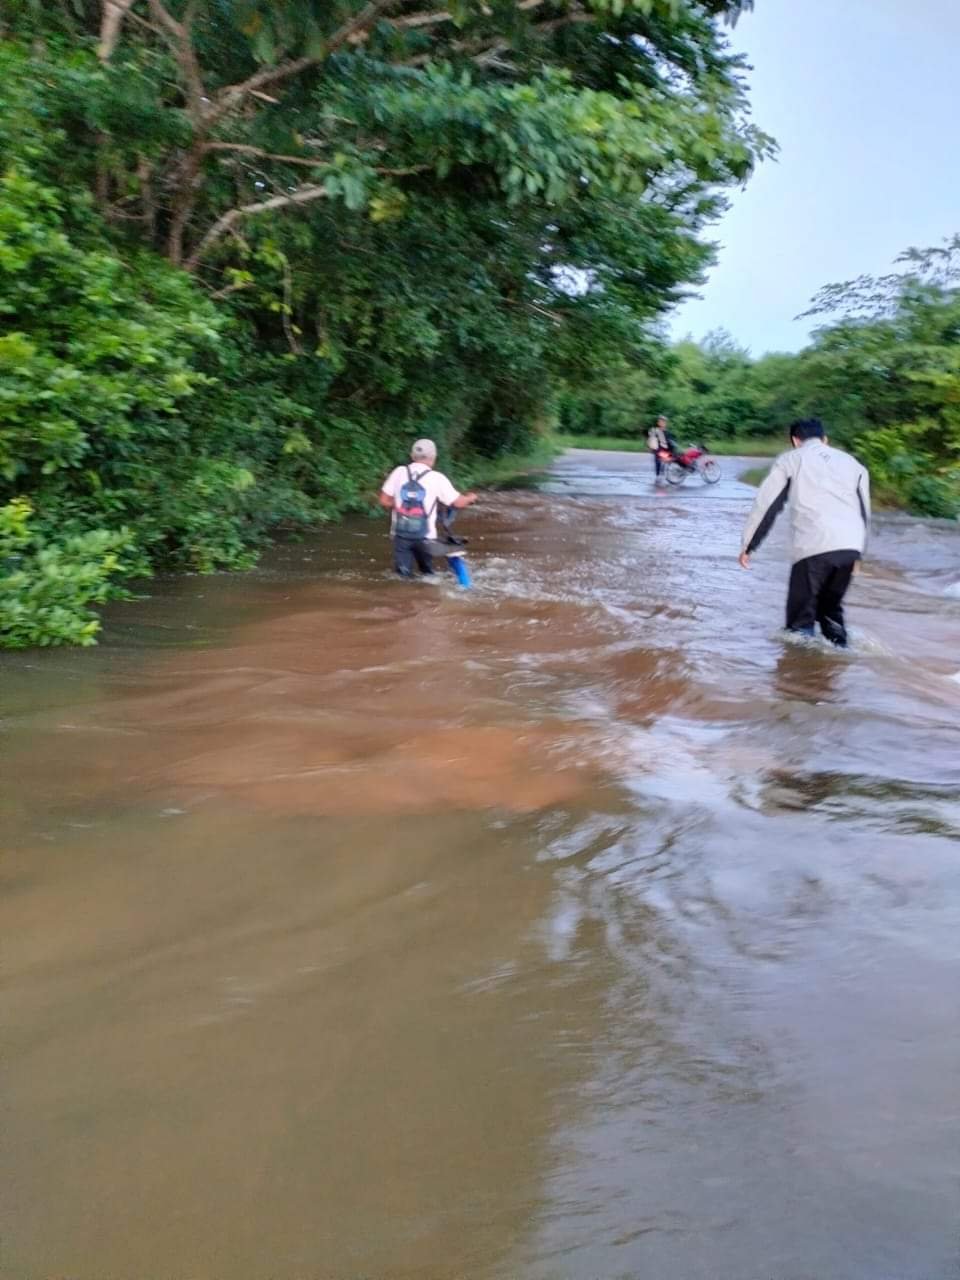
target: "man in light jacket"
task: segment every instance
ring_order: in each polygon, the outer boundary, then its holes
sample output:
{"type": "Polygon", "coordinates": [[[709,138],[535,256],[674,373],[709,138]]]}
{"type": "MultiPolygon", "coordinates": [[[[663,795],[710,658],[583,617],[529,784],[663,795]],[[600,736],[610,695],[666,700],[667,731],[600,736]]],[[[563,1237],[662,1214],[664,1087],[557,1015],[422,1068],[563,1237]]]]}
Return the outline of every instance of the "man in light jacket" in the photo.
{"type": "Polygon", "coordinates": [[[870,518],[869,474],[849,453],[830,447],[821,422],[817,419],[795,421],[789,429],[793,449],[779,456],[760,487],[744,532],[739,562],[743,568],[750,568],[750,557],[766,537],[781,510],[789,504],[792,530],[792,563],[786,613],[786,630],[813,636],[816,622],[826,638],[839,647],[846,647],[847,637],[843,612],[843,598],[865,548],[870,518]]]}
{"type": "Polygon", "coordinates": [[[668,431],[668,419],[662,415],[656,419],[656,424],[649,430],[647,439],[648,449],[653,457],[655,468],[655,485],[660,483],[664,465],[660,455],[661,451],[671,448],[671,438],[668,431]]]}

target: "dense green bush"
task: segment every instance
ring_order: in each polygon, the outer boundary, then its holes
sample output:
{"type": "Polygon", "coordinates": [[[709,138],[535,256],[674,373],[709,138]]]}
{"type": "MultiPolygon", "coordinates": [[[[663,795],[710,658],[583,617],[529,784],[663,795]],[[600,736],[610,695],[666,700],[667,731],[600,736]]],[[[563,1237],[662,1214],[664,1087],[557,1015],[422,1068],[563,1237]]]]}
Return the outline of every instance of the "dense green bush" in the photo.
{"type": "Polygon", "coordinates": [[[131,527],[130,566],[145,574],[154,563],[206,570],[249,564],[249,548],[266,526],[286,517],[310,518],[322,513],[323,504],[306,500],[296,485],[296,433],[313,411],[283,395],[284,365],[254,352],[239,323],[217,310],[188,277],[149,253],[119,259],[81,199],[72,210],[54,193],[18,168],[0,178],[0,310],[15,326],[0,339],[0,493],[30,495],[38,527],[49,535],[131,527]],[[265,486],[255,485],[261,466],[265,486]]]}
{"type": "Polygon", "coordinates": [[[31,504],[19,498],[0,508],[0,646],[15,648],[66,643],[84,645],[93,644],[101,623],[89,607],[118,594],[116,582],[125,575],[121,556],[131,541],[129,533],[102,530],[51,541],[31,525],[31,504]]]}
{"type": "Polygon", "coordinates": [[[839,438],[849,443],[869,467],[880,494],[922,515],[954,516],[960,513],[960,235],[938,248],[908,251],[899,259],[900,270],[883,277],[868,277],[824,288],[814,301],[810,314],[829,317],[808,349],[797,358],[798,377],[806,387],[810,403],[826,419],[839,438]]]}
{"type": "Polygon", "coordinates": [[[879,500],[902,506],[919,515],[949,518],[960,515],[960,465],[951,462],[949,455],[937,457],[924,445],[930,429],[915,423],[865,430],[854,437],[853,446],[860,458],[870,471],[875,495],[879,500]]]}

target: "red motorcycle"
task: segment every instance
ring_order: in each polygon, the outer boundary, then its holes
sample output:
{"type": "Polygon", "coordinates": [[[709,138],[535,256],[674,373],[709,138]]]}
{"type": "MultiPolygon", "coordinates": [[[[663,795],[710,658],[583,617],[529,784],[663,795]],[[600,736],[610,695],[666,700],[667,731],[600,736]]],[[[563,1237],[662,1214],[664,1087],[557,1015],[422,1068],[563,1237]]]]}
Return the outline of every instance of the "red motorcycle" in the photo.
{"type": "Polygon", "coordinates": [[[721,468],[717,460],[709,456],[705,446],[692,445],[683,450],[659,450],[658,455],[664,464],[664,475],[667,482],[673,485],[681,485],[689,475],[699,474],[706,484],[715,484],[721,477],[721,468]]]}

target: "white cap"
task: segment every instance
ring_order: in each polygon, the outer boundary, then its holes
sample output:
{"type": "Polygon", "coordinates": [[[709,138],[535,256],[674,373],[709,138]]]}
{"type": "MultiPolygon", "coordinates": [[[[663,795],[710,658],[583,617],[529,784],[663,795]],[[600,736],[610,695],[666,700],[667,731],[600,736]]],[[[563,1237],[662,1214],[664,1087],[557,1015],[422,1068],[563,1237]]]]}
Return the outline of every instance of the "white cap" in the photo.
{"type": "Polygon", "coordinates": [[[417,440],[413,445],[411,449],[411,459],[415,461],[435,460],[437,456],[437,449],[435,443],[429,439],[423,438],[417,440]]]}

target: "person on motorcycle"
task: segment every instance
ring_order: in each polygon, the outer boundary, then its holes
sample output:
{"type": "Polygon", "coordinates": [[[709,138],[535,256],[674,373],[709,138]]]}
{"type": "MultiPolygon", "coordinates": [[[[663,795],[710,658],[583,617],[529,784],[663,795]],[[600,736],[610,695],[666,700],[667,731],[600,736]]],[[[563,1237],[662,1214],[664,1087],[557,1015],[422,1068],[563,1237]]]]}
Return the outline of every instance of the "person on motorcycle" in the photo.
{"type": "Polygon", "coordinates": [[[668,430],[668,419],[662,414],[648,433],[647,441],[648,447],[653,456],[655,468],[655,484],[663,483],[663,474],[664,462],[661,456],[662,451],[668,451],[672,453],[676,448],[676,443],[668,430]]]}
{"type": "Polygon", "coordinates": [[[792,530],[792,563],[786,611],[786,630],[812,636],[817,623],[824,637],[840,648],[848,645],[842,601],[865,550],[870,518],[869,473],[855,458],[830,446],[819,418],[795,421],[789,429],[792,449],[778,457],[760,488],[744,531],[739,563],[747,570],[753,552],[761,545],[783,507],[789,504],[792,530]]]}

